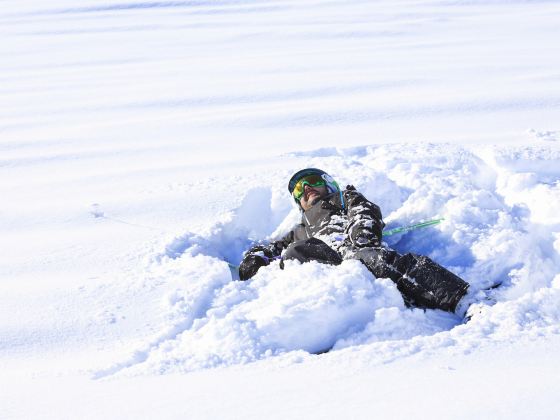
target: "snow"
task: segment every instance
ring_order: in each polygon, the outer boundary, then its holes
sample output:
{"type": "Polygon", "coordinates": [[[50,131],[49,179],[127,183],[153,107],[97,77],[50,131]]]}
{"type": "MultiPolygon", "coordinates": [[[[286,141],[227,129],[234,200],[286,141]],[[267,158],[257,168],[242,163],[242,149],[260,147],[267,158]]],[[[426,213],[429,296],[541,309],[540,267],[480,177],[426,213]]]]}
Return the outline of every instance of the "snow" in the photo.
{"type": "Polygon", "coordinates": [[[557,45],[560,5],[551,1],[280,1],[250,0],[150,2],[58,1],[5,2],[0,18],[0,197],[0,402],[0,418],[372,418],[556,418],[560,341],[560,56],[557,45]],[[357,260],[337,266],[275,262],[247,282],[238,281],[233,267],[252,243],[280,237],[299,220],[299,213],[285,186],[292,172],[309,166],[325,169],[341,185],[351,184],[382,209],[387,228],[443,217],[441,224],[384,238],[396,250],[428,255],[468,281],[475,292],[498,283],[495,306],[479,305],[468,323],[443,311],[407,309],[391,280],[374,278],[357,260]]]}

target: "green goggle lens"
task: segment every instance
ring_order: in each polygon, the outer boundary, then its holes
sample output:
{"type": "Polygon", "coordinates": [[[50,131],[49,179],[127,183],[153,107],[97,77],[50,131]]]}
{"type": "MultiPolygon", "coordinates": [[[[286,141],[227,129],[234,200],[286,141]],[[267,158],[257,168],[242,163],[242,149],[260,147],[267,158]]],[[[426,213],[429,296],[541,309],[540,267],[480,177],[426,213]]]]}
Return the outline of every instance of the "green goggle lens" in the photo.
{"type": "Polygon", "coordinates": [[[295,199],[298,200],[301,198],[304,193],[304,189],[305,185],[309,185],[311,187],[317,187],[326,185],[326,181],[322,177],[318,175],[310,175],[299,180],[295,185],[292,193],[295,199]]]}

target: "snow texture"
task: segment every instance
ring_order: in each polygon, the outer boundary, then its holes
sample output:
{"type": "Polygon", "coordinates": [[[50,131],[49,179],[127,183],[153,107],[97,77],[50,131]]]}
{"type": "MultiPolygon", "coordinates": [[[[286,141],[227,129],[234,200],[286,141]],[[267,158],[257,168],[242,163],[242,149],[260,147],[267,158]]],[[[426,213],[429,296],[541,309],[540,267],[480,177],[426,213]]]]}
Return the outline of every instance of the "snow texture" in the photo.
{"type": "Polygon", "coordinates": [[[172,240],[160,254],[155,254],[143,273],[169,288],[161,308],[165,320],[164,333],[135,349],[129,359],[96,373],[96,377],[118,374],[182,372],[249,362],[297,350],[315,353],[374,343],[384,343],[378,354],[380,360],[391,359],[412,343],[416,351],[433,349],[438,346],[456,346],[461,350],[480,344],[481,329],[485,339],[512,340],[518,335],[558,330],[560,311],[551,310],[560,297],[557,287],[560,263],[556,214],[545,215],[541,209],[544,198],[554,204],[560,202],[559,175],[546,176],[547,182],[538,181],[532,167],[560,167],[559,156],[553,147],[490,147],[474,151],[461,146],[422,144],[402,150],[401,146],[370,146],[326,154],[304,153],[310,166],[328,167],[333,176],[346,183],[354,179],[356,188],[385,209],[389,228],[398,222],[419,221],[435,216],[446,218],[441,225],[388,237],[389,245],[402,252],[411,251],[430,256],[451,269],[470,283],[474,291],[500,284],[494,293],[500,303],[492,307],[481,307],[467,326],[454,314],[406,308],[393,283],[387,279],[375,279],[358,261],[346,261],[340,266],[288,262],[282,271],[276,262],[247,282],[235,281],[227,264],[238,265],[242,254],[251,244],[248,238],[263,239],[288,222],[277,222],[281,216],[292,221],[294,210],[283,209],[282,215],[274,215],[271,186],[250,190],[227,222],[219,222],[205,234],[186,234],[172,240]],[[520,185],[512,180],[528,178],[533,180],[520,185]],[[398,348],[387,344],[398,340],[398,348]]]}
{"type": "Polygon", "coordinates": [[[0,418],[413,418],[554,418],[557,410],[560,338],[560,65],[558,50],[560,6],[555,1],[282,1],[248,0],[148,2],[58,0],[49,2],[7,2],[0,15],[3,42],[0,46],[0,245],[0,418]],[[443,311],[406,308],[392,280],[374,277],[359,261],[345,261],[339,266],[274,262],[249,281],[240,282],[235,268],[250,245],[280,238],[301,216],[286,187],[290,175],[305,167],[321,167],[342,186],[350,184],[381,208],[388,229],[442,217],[441,224],[385,237],[387,245],[399,251],[427,255],[469,282],[473,293],[500,284],[490,292],[497,303],[473,305],[469,322],[443,311]]]}

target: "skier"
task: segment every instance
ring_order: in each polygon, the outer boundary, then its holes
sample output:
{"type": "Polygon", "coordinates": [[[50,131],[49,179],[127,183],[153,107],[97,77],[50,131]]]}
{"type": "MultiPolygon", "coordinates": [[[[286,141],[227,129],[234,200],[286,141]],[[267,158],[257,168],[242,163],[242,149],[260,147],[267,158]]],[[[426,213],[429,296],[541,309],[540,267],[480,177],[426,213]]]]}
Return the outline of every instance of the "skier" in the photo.
{"type": "Polygon", "coordinates": [[[302,221],[283,238],[270,244],[254,246],[246,252],[239,268],[240,280],[246,280],[254,276],[261,267],[269,265],[272,260],[280,258],[281,269],[285,260],[297,260],[302,263],[314,261],[338,266],[345,259],[358,259],[378,278],[389,278],[395,283],[408,307],[439,309],[464,317],[469,305],[481,299],[479,292],[467,293],[469,284],[427,257],[410,253],[402,255],[382,243],[382,231],[385,226],[380,209],[377,205],[369,201],[351,185],[342,190],[331,176],[319,169],[308,168],[296,172],[290,179],[287,188],[302,212],[302,221]]]}

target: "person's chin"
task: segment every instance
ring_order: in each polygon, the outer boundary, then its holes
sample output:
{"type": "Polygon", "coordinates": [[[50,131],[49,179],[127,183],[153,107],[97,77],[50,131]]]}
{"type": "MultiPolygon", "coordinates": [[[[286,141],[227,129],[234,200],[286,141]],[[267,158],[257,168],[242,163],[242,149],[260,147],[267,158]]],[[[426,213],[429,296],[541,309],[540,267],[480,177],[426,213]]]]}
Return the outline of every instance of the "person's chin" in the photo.
{"type": "Polygon", "coordinates": [[[311,196],[308,201],[310,205],[314,205],[315,204],[320,200],[321,196],[317,194],[316,196],[315,194],[311,196]]]}

